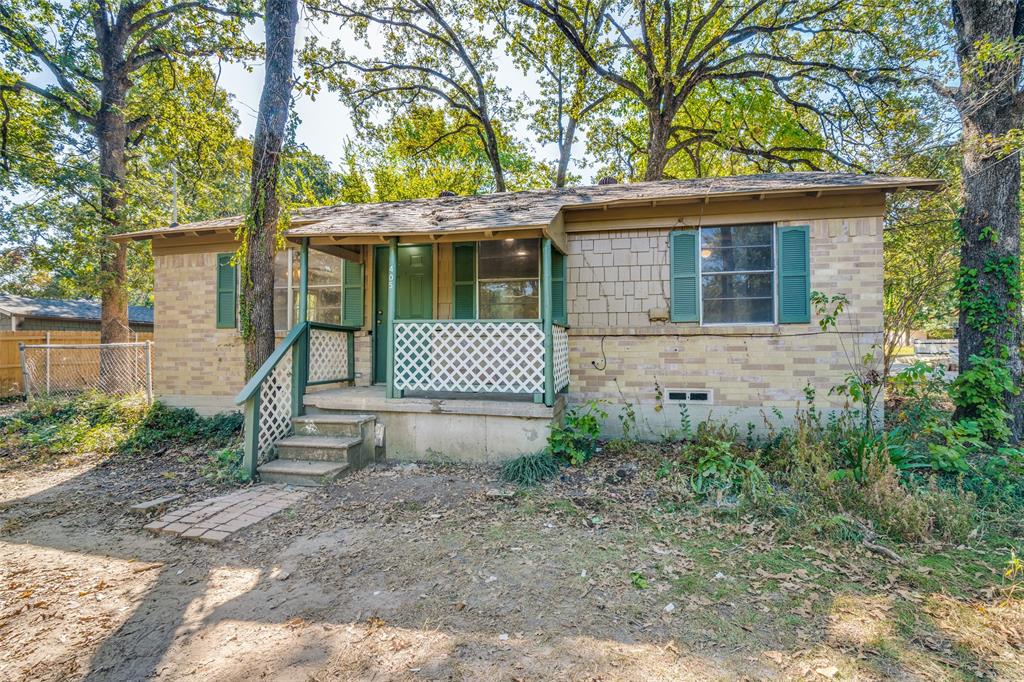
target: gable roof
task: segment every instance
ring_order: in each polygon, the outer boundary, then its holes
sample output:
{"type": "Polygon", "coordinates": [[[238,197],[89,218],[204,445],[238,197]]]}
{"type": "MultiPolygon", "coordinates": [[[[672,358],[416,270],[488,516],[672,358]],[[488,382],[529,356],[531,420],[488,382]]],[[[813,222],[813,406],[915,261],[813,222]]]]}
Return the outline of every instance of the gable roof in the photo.
{"type": "MultiPolygon", "coordinates": [[[[547,226],[564,210],[613,206],[654,201],[677,201],[807,192],[855,191],[860,190],[891,191],[902,189],[937,190],[943,181],[923,178],[820,172],[791,172],[683,180],[668,180],[435,198],[297,209],[290,216],[289,237],[314,236],[334,234],[424,234],[487,229],[505,229],[547,226]]],[[[115,240],[144,239],[163,235],[236,229],[245,220],[242,215],[118,235],[115,240]]]]}
{"type": "MultiPolygon", "coordinates": [[[[76,300],[36,298],[5,294],[0,294],[0,311],[21,317],[48,319],[60,319],[82,321],[99,321],[101,309],[100,303],[86,300],[76,300]]],[[[139,306],[129,306],[128,315],[130,323],[145,324],[154,324],[153,307],[139,306]]]]}

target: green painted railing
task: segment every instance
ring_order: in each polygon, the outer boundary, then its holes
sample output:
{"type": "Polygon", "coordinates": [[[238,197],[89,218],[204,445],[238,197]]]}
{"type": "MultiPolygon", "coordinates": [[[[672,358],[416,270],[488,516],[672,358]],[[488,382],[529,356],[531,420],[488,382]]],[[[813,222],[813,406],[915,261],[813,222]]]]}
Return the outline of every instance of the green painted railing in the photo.
{"type": "Polygon", "coordinates": [[[275,442],[290,431],[292,418],[304,414],[303,397],[309,385],[354,381],[354,333],[357,328],[316,322],[301,322],[295,325],[235,398],[235,403],[244,407],[243,443],[244,447],[243,468],[254,477],[261,458],[269,453],[275,442]]]}

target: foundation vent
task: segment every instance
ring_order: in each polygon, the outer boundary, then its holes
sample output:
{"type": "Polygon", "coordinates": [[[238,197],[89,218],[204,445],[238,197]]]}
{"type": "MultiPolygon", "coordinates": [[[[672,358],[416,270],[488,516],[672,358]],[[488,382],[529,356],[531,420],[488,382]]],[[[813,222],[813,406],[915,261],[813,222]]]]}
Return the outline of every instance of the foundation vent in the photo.
{"type": "Polygon", "coordinates": [[[690,389],[682,388],[676,388],[666,390],[666,395],[669,402],[678,402],[683,403],[709,405],[713,404],[713,391],[709,389],[697,388],[690,389]]]}

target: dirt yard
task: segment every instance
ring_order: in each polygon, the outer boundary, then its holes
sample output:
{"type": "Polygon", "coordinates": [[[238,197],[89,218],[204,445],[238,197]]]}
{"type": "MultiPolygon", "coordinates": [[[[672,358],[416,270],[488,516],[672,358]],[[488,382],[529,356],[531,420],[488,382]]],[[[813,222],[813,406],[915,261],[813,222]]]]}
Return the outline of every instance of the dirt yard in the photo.
{"type": "Polygon", "coordinates": [[[536,490],[505,497],[487,493],[498,486],[493,469],[406,465],[379,467],[310,494],[304,501],[219,546],[155,537],[139,529],[146,520],[128,512],[128,505],[173,492],[185,493],[183,503],[222,492],[200,477],[193,457],[166,453],[158,457],[24,463],[0,472],[0,680],[401,680],[1024,679],[1024,615],[1019,603],[1006,606],[999,590],[1001,554],[988,547],[922,548],[899,565],[852,544],[782,542],[773,523],[741,518],[733,512],[677,503],[655,478],[656,459],[641,454],[627,464],[609,454],[536,490]]]}

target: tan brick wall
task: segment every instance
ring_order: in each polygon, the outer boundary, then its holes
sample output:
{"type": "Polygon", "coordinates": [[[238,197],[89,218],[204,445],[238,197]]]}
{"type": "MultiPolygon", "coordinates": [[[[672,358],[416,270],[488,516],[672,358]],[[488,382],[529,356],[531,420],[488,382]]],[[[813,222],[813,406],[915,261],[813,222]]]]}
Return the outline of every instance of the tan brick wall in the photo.
{"type": "Polygon", "coordinates": [[[838,406],[842,401],[827,394],[850,369],[847,357],[859,357],[882,338],[882,218],[860,218],[802,221],[811,226],[811,288],[831,295],[841,293],[849,297],[851,316],[841,324],[845,334],[822,333],[815,318],[807,325],[700,326],[695,323],[676,324],[650,320],[650,312],[669,308],[668,259],[669,228],[640,231],[569,233],[569,295],[571,402],[594,399],[655,405],[657,388],[712,388],[716,408],[794,407],[804,399],[804,388],[808,383],[817,389],[819,404],[838,406]]]}
{"type": "MultiPolygon", "coordinates": [[[[718,327],[650,321],[650,311],[669,309],[668,246],[670,227],[569,233],[570,401],[577,402],[598,398],[621,404],[624,399],[654,409],[657,388],[706,388],[714,390],[714,410],[720,414],[728,409],[793,408],[801,401],[808,382],[818,390],[819,404],[840,404],[827,393],[849,370],[848,357],[857,357],[880,339],[882,324],[882,220],[878,217],[792,221],[811,225],[811,288],[830,294],[842,293],[850,297],[852,318],[844,323],[845,335],[822,334],[815,321],[807,325],[753,325],[718,327]]],[[[215,328],[216,247],[207,253],[155,254],[156,321],[153,383],[158,396],[193,396],[197,405],[215,397],[227,405],[243,384],[243,355],[238,331],[215,328]]],[[[367,385],[372,380],[372,267],[367,267],[364,331],[356,336],[356,384],[367,385]]],[[[437,244],[435,264],[435,314],[443,319],[451,316],[451,245],[437,244]]]]}
{"type": "Polygon", "coordinates": [[[244,386],[244,355],[238,330],[218,329],[216,325],[216,251],[203,253],[166,255],[154,254],[154,269],[155,328],[154,335],[154,392],[158,398],[169,398],[170,402],[179,403],[174,397],[193,396],[199,398],[224,397],[224,407],[230,406],[230,399],[244,386]]]}

